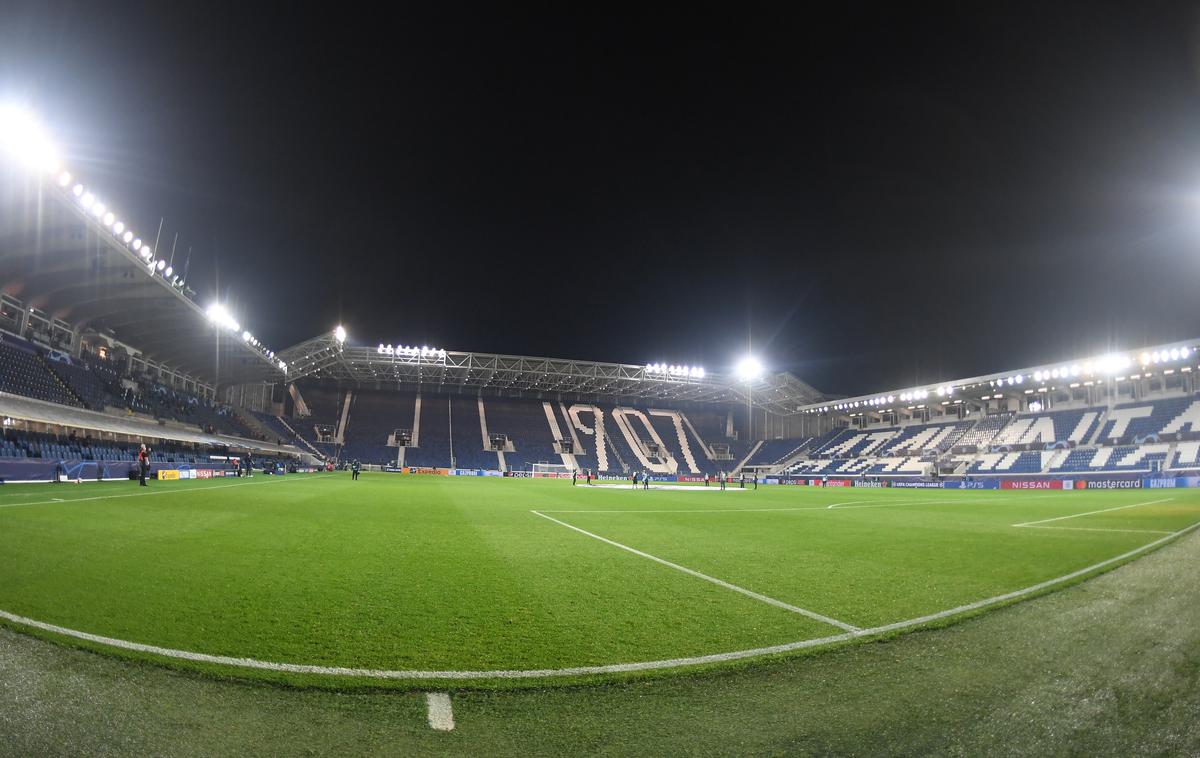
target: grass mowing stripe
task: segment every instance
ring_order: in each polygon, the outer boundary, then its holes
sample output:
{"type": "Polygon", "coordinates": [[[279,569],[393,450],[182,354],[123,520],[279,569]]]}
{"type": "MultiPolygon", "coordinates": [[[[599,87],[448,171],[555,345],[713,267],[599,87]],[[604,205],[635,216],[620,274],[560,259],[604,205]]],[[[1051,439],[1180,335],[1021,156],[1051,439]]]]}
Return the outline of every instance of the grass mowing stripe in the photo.
{"type": "Polygon", "coordinates": [[[770,605],[852,632],[859,631],[859,628],[824,615],[786,603],[688,568],[603,537],[534,510],[531,513],[597,540],[674,569],[694,577],[699,578],[719,586],[742,594],[770,605]]]}
{"type": "Polygon", "coordinates": [[[391,671],[287,664],[174,650],[109,638],[47,624],[0,611],[0,617],[14,623],[66,636],[165,657],[265,670],[382,679],[434,679],[457,680],[508,679],[564,677],[657,670],[719,663],[790,652],[904,630],[1027,596],[1086,575],[1141,554],[1195,530],[1198,522],[1157,540],[1074,572],[1011,592],[913,619],[836,635],[759,648],[700,656],[633,663],[553,669],[476,671],[391,671]]]}
{"type": "Polygon", "coordinates": [[[7,508],[38,505],[92,501],[114,499],[200,492],[259,484],[268,484],[273,481],[280,482],[306,481],[331,477],[331,474],[308,476],[305,480],[283,478],[262,482],[242,482],[227,484],[207,486],[198,486],[182,488],[156,489],[151,492],[139,492],[65,499],[55,498],[48,500],[0,504],[0,508],[7,508]]]}
{"type": "Polygon", "coordinates": [[[1155,500],[1103,509],[1081,513],[1016,524],[1012,526],[1019,527],[1026,527],[1053,522],[1086,516],[1144,506],[1173,501],[1175,498],[1164,498],[1155,500]]]}

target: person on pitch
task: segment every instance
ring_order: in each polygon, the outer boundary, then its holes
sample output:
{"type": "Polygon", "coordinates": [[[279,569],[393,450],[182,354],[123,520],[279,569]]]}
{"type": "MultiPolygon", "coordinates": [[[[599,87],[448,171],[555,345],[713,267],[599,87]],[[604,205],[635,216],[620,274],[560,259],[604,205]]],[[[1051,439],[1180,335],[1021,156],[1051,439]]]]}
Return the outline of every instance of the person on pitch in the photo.
{"type": "Polygon", "coordinates": [[[351,465],[352,476],[352,480],[359,480],[360,468],[361,468],[360,463],[358,459],[354,459],[351,465]]]}
{"type": "Polygon", "coordinates": [[[139,448],[138,457],[139,486],[147,486],[147,478],[149,471],[149,450],[143,442],[139,448]]]}
{"type": "Polygon", "coordinates": [[[650,482],[649,472],[643,472],[643,490],[649,490],[650,488],[649,482],[650,482]]]}
{"type": "Polygon", "coordinates": [[[572,475],[571,479],[573,488],[577,484],[578,470],[572,470],[572,475]]]}

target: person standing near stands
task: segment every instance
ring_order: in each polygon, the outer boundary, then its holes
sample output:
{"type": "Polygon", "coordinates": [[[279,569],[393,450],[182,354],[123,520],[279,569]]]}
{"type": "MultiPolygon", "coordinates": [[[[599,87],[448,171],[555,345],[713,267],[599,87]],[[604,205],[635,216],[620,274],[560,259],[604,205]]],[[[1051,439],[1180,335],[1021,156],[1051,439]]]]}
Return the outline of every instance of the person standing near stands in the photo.
{"type": "Polygon", "coordinates": [[[147,486],[147,478],[149,471],[149,451],[144,443],[142,443],[139,450],[138,455],[139,486],[147,486]]]}
{"type": "Polygon", "coordinates": [[[721,491],[725,491],[726,485],[726,473],[722,471],[718,473],[718,478],[721,491]]]}
{"type": "Polygon", "coordinates": [[[573,488],[577,483],[578,470],[572,470],[572,475],[571,479],[573,488]]]}
{"type": "Polygon", "coordinates": [[[356,458],[352,463],[351,467],[352,475],[352,480],[358,480],[360,472],[360,463],[356,458]]]}
{"type": "Polygon", "coordinates": [[[643,490],[650,490],[650,483],[649,485],[650,479],[649,472],[643,472],[643,490]]]}
{"type": "Polygon", "coordinates": [[[245,468],[246,475],[248,478],[253,476],[253,465],[251,453],[248,450],[243,460],[245,468]]]}
{"type": "Polygon", "coordinates": [[[753,489],[756,491],[758,488],[758,476],[756,471],[753,477],[753,489]]]}

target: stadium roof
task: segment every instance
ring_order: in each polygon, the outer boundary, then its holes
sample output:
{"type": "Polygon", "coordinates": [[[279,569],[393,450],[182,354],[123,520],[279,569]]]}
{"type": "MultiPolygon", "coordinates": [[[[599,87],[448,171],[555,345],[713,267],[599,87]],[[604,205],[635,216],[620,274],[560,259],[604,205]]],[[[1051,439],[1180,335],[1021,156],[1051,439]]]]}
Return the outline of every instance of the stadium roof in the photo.
{"type": "Polygon", "coordinates": [[[928,406],[968,405],[977,407],[988,401],[1014,396],[1031,396],[1064,389],[1074,390],[1101,385],[1146,379],[1156,375],[1164,377],[1200,373],[1200,338],[1133,350],[1113,351],[1102,355],[905,388],[891,389],[874,394],[806,404],[799,412],[808,414],[873,415],[922,409],[928,406]]]}
{"type": "Polygon", "coordinates": [[[641,365],[426,349],[399,350],[347,344],[332,331],[280,352],[280,356],[288,365],[288,380],[307,378],[355,383],[361,386],[451,389],[464,388],[506,393],[548,396],[612,397],[643,401],[702,402],[727,404],[751,402],[756,407],[781,415],[795,414],[804,406],[822,400],[826,396],[789,373],[768,374],[749,382],[728,375],[660,372],[641,365]]]}
{"type": "Polygon", "coordinates": [[[25,172],[0,160],[0,285],[5,293],[81,332],[93,329],[134,347],[148,358],[213,385],[282,380],[286,374],[270,352],[242,335],[231,318],[215,321],[186,294],[163,263],[95,196],[63,172],[56,177],[36,172],[25,172]]]}

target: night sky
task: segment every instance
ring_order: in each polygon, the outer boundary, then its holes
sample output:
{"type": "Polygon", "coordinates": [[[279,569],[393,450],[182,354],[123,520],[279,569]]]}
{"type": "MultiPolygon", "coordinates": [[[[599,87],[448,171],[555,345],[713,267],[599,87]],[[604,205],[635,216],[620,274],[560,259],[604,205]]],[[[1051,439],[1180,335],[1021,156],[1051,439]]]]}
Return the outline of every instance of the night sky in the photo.
{"type": "Polygon", "coordinates": [[[869,392],[1200,336],[1200,9],[1183,5],[1016,4],[991,14],[979,6],[928,14],[856,4],[838,14],[781,16],[728,3],[722,11],[583,12],[573,4],[535,14],[457,6],[316,14],[157,2],[116,10],[109,3],[44,3],[0,7],[0,99],[28,102],[59,140],[76,175],[150,239],[165,216],[164,255],[178,232],[177,266],[192,247],[189,281],[203,306],[218,296],[269,346],[279,349],[344,323],[355,341],[638,363],[664,361],[724,370],[751,344],[771,368],[789,370],[829,393],[869,392]]]}

